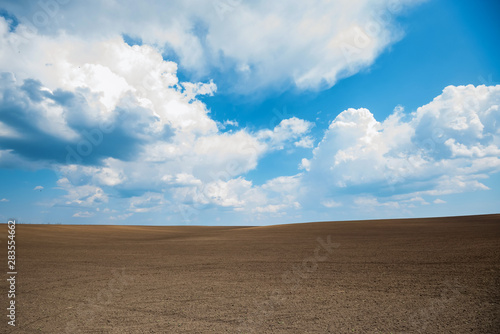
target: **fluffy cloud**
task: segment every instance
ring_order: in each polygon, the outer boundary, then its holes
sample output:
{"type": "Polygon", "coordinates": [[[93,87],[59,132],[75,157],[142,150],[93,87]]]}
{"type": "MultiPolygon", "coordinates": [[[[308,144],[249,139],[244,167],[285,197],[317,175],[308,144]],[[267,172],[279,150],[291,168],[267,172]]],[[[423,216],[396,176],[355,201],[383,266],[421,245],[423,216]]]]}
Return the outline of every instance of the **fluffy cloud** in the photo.
{"type": "Polygon", "coordinates": [[[291,176],[281,176],[270,180],[256,189],[262,194],[262,198],[260,202],[255,202],[253,208],[252,206],[251,211],[258,214],[257,218],[261,218],[260,214],[266,214],[268,213],[275,217],[284,215],[285,213],[302,208],[299,199],[302,195],[305,189],[303,184],[301,182],[302,178],[302,174],[299,174],[291,176]]]}
{"type": "Polygon", "coordinates": [[[104,193],[103,189],[99,187],[94,185],[88,184],[77,186],[71,184],[67,178],[61,178],[56,182],[59,188],[66,191],[67,193],[64,197],[65,201],[64,202],[65,205],[72,205],[83,206],[88,207],[108,202],[108,196],[104,193]]]}
{"type": "Polygon", "coordinates": [[[155,211],[159,210],[167,203],[164,198],[163,194],[148,192],[144,194],[136,197],[132,197],[129,201],[130,205],[129,210],[135,213],[141,213],[155,211]]]}
{"type": "MultiPolygon", "coordinates": [[[[18,17],[29,29],[21,27],[16,42],[32,41],[30,30],[35,30],[46,37],[61,34],[84,36],[86,40],[108,39],[125,33],[146,44],[157,46],[165,54],[175,53],[182,67],[199,76],[215,71],[236,74],[236,89],[241,93],[249,93],[266,88],[292,84],[302,89],[313,89],[333,86],[340,78],[351,75],[370,65],[379,54],[390,45],[401,38],[402,33],[393,20],[400,12],[422,0],[385,0],[379,1],[361,0],[354,3],[348,0],[326,1],[321,0],[276,2],[260,1],[245,2],[238,0],[204,1],[200,0],[180,1],[171,1],[167,4],[161,1],[149,1],[147,6],[133,1],[112,2],[90,1],[85,2],[48,0],[26,7],[15,0],[1,3],[5,9],[18,17]]],[[[90,65],[68,75],[106,76],[115,83],[114,89],[117,95],[126,84],[97,65],[90,65]]],[[[114,103],[111,94],[107,103],[114,103]]],[[[40,49],[39,56],[45,50],[40,49]]]]}
{"type": "Polygon", "coordinates": [[[295,142],[294,145],[297,147],[308,148],[312,148],[314,145],[314,139],[309,136],[305,136],[300,140],[295,142]]]}
{"type": "Polygon", "coordinates": [[[314,125],[311,122],[299,119],[296,116],[291,118],[282,120],[273,130],[261,130],[258,135],[261,140],[268,141],[271,147],[279,149],[283,149],[285,142],[292,140],[297,140],[294,144],[299,147],[307,147],[312,144],[312,138],[303,135],[308,133],[314,125]]]}
{"type": "MultiPolygon", "coordinates": [[[[241,176],[256,167],[259,160],[269,152],[289,146],[299,146],[310,141],[307,135],[314,124],[295,117],[284,119],[273,129],[252,132],[244,128],[222,133],[198,96],[214,94],[217,87],[213,82],[203,83],[179,82],[176,73],[177,67],[175,63],[163,60],[162,56],[150,46],[129,46],[120,38],[113,38],[105,41],[85,42],[80,39],[66,36],[37,37],[28,45],[23,45],[24,57],[15,57],[17,49],[8,44],[19,37],[17,31],[10,31],[4,20],[0,18],[1,44],[10,46],[0,51],[0,58],[12,60],[0,63],[0,70],[4,71],[0,78],[0,164],[4,167],[15,165],[55,169],[59,174],[58,188],[68,193],[56,204],[85,207],[107,205],[111,198],[117,198],[120,205],[132,214],[166,210],[177,213],[183,205],[213,206],[238,210],[251,210],[265,203],[267,197],[263,189],[258,188],[241,176]],[[46,64],[50,64],[50,71],[45,70],[46,64]]],[[[129,218],[121,214],[116,219],[129,218]]]]}
{"type": "Polygon", "coordinates": [[[85,211],[79,211],[72,215],[74,216],[72,217],[87,218],[94,216],[94,214],[93,212],[85,211]]]}
{"type": "MultiPolygon", "coordinates": [[[[476,86],[447,86],[441,94],[428,104],[419,108],[409,115],[405,115],[401,107],[396,108],[393,114],[381,123],[366,109],[348,109],[338,115],[331,123],[322,140],[313,151],[313,159],[302,161],[302,167],[308,171],[304,176],[304,182],[311,184],[314,191],[324,197],[362,195],[353,199],[356,206],[394,206],[412,203],[428,204],[421,196],[434,196],[488,189],[481,181],[490,174],[500,171],[500,134],[499,125],[500,86],[476,86]]],[[[434,203],[442,203],[442,200],[436,199],[434,203]]]]}
{"type": "Polygon", "coordinates": [[[50,19],[33,32],[24,24],[10,24],[0,17],[0,167],[37,169],[50,168],[58,173],[57,187],[66,193],[54,204],[79,208],[74,217],[106,214],[109,219],[125,220],[136,215],[152,213],[167,216],[179,213],[187,220],[202,212],[241,213],[258,218],[269,216],[276,217],[316,208],[339,211],[352,207],[404,210],[419,205],[442,204],[444,200],[430,197],[487,189],[484,180],[500,169],[500,143],[499,126],[500,86],[449,86],[430,103],[407,115],[400,106],[386,120],[379,120],[367,109],[346,109],[335,118],[318,142],[311,131],[316,124],[294,117],[280,117],[281,122],[273,128],[254,131],[240,127],[236,121],[215,122],[200,96],[216,94],[218,85],[204,74],[233,72],[237,91],[248,93],[292,84],[302,90],[329,87],[342,77],[348,76],[371,64],[381,51],[402,36],[391,20],[398,12],[416,1],[340,1],[286,2],[225,2],[223,8],[206,1],[170,2],[167,10],[163,3],[118,5],[112,2],[66,2],[49,0],[32,6],[22,6],[16,1],[5,1],[1,4],[27,24],[46,15],[50,19]],[[249,174],[268,153],[285,148],[289,153],[298,148],[313,150],[297,167],[302,173],[254,182],[249,174]],[[177,63],[163,59],[174,59],[202,82],[182,82],[177,75],[177,63]],[[133,47],[123,41],[123,33],[143,41],[133,47]],[[119,18],[111,22],[105,19],[112,11],[119,18]],[[46,3],[56,4],[49,15],[46,3]],[[89,8],[100,16],[86,15],[89,8]],[[331,19],[341,12],[342,20],[331,19]]]}
{"type": "Polygon", "coordinates": [[[327,208],[333,208],[342,206],[342,204],[337,202],[333,200],[325,200],[321,202],[322,205],[327,208]]]}

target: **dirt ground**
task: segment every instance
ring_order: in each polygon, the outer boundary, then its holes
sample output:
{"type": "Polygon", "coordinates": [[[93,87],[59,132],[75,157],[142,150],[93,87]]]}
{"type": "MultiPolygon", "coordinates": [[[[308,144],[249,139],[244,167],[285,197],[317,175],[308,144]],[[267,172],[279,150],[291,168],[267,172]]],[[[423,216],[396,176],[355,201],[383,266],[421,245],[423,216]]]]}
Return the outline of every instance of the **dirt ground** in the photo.
{"type": "MultiPolygon", "coordinates": [[[[261,227],[176,227],[17,225],[16,328],[7,325],[7,280],[0,283],[1,305],[4,313],[0,331],[9,333],[500,333],[500,215],[447,218],[312,223],[261,227]]],[[[6,268],[7,225],[0,225],[1,246],[6,268]]]]}

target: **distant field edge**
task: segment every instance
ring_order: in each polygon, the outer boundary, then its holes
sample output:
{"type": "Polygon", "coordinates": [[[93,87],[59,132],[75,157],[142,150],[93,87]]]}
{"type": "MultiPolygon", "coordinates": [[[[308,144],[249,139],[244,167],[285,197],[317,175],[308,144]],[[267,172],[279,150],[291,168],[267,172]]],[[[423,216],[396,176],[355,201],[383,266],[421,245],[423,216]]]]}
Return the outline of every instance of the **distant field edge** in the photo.
{"type": "MultiPolygon", "coordinates": [[[[74,227],[81,226],[88,227],[92,226],[97,227],[101,226],[102,227],[150,227],[154,228],[169,227],[198,228],[236,229],[243,228],[269,227],[276,226],[299,225],[325,223],[361,223],[394,222],[409,222],[438,220],[442,222],[449,219],[451,223],[458,220],[468,220],[472,219],[477,220],[498,220],[500,224],[500,213],[493,213],[491,214],[463,215],[453,216],[418,217],[416,218],[387,218],[367,219],[361,220],[357,219],[349,220],[330,220],[274,224],[260,225],[207,225],[193,224],[171,225],[132,224],[76,224],[32,223],[16,221],[16,224],[23,225],[37,226],[70,227],[74,227]]],[[[0,225],[7,225],[8,221],[16,218],[9,218],[8,220],[0,222],[0,225]]]]}

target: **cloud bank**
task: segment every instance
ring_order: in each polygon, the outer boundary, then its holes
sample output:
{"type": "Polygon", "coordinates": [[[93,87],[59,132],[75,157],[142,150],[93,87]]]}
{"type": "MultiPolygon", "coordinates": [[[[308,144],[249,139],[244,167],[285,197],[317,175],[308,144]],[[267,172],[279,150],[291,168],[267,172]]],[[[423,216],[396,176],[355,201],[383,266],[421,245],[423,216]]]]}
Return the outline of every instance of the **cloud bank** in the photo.
{"type": "Polygon", "coordinates": [[[44,36],[78,36],[95,41],[126,35],[142,43],[153,46],[163,54],[171,58],[175,56],[182,68],[199,78],[215,71],[234,78],[232,86],[240,93],[247,94],[272,88],[282,89],[291,85],[301,89],[319,89],[331,87],[340,79],[354,74],[371,65],[379,54],[402,37],[403,31],[395,21],[396,17],[423,0],[360,0],[356,1],[342,0],[331,1],[315,0],[306,2],[297,0],[281,2],[231,0],[205,1],[200,0],[178,1],[148,1],[147,5],[135,1],[105,2],[95,0],[86,2],[55,0],[43,0],[32,6],[25,6],[17,1],[4,1],[2,5],[7,11],[18,17],[20,22],[18,43],[32,39],[33,30],[44,36]]]}
{"type": "MultiPolygon", "coordinates": [[[[10,47],[1,48],[0,58],[11,62],[1,61],[0,92],[0,166],[32,169],[53,168],[61,176],[56,186],[68,193],[55,204],[68,206],[95,207],[108,204],[111,198],[117,198],[130,212],[137,213],[168,209],[172,213],[178,213],[185,208],[218,206],[241,210],[248,202],[267,203],[266,197],[241,175],[256,168],[258,161],[267,153],[303,142],[312,127],[311,123],[294,117],[282,120],[275,128],[252,132],[244,128],[223,132],[220,125],[210,117],[208,108],[196,97],[214,94],[217,88],[213,82],[202,83],[180,82],[176,74],[176,63],[164,60],[156,50],[148,46],[130,46],[120,38],[92,43],[64,36],[36,38],[23,49],[24,57],[16,57],[17,49],[10,47]]],[[[6,21],[0,18],[1,43],[8,47],[10,41],[17,38],[17,31],[10,31],[6,21]]],[[[85,210],[73,217],[89,217],[85,210]]]]}
{"type": "Polygon", "coordinates": [[[314,7],[298,1],[294,6],[267,2],[225,2],[221,8],[205,2],[171,2],[168,9],[159,2],[143,8],[137,3],[119,7],[114,2],[96,2],[98,16],[90,23],[85,13],[92,4],[49,2],[56,15],[35,6],[23,8],[15,2],[4,2],[7,9],[21,18],[19,25],[0,17],[0,168],[49,169],[58,172],[56,188],[65,194],[50,201],[49,206],[75,208],[72,217],[133,222],[137,216],[155,215],[159,223],[199,222],[208,213],[241,223],[281,219],[285,221],[311,219],[300,215],[322,209],[331,212],[376,208],[400,212],[427,205],[444,205],[443,196],[464,192],[486,190],[485,179],[500,171],[500,86],[448,86],[434,100],[410,113],[398,106],[388,118],[378,121],[368,109],[348,109],[341,112],[318,139],[311,133],[316,124],[296,117],[283,118],[275,127],[256,130],[241,127],[235,120],[215,121],[200,97],[217,94],[218,84],[209,78],[200,81],[179,79],[178,64],[202,78],[215,69],[235,72],[234,80],[245,93],[291,84],[301,90],[330,87],[341,78],[355,73],[370,65],[382,51],[402,35],[392,19],[414,1],[317,2],[314,7]],[[265,157],[279,151],[305,152],[294,175],[280,175],[256,184],[249,175],[265,157]],[[40,11],[51,17],[34,31],[28,25],[40,11]],[[125,43],[123,36],[132,32],[139,44],[125,43]],[[103,19],[113,11],[120,19],[111,23],[103,19]],[[342,20],[329,20],[338,11],[342,11],[342,20]],[[169,54],[177,61],[165,60],[169,54]]]}
{"type": "MultiPolygon", "coordinates": [[[[308,171],[304,178],[307,184],[314,185],[315,192],[321,191],[322,195],[336,201],[348,198],[358,205],[371,206],[384,205],[378,202],[383,198],[387,204],[396,206],[411,205],[422,196],[437,196],[472,191],[489,189],[481,182],[491,174],[500,171],[500,111],[500,86],[449,86],[431,102],[419,108],[413,113],[405,114],[401,107],[396,108],[393,114],[379,123],[368,109],[348,109],[339,114],[330,124],[321,141],[313,151],[313,158],[302,163],[308,171]]],[[[330,201],[326,201],[324,206],[329,207],[330,201]]],[[[437,203],[443,203],[441,199],[436,199],[437,203]]]]}

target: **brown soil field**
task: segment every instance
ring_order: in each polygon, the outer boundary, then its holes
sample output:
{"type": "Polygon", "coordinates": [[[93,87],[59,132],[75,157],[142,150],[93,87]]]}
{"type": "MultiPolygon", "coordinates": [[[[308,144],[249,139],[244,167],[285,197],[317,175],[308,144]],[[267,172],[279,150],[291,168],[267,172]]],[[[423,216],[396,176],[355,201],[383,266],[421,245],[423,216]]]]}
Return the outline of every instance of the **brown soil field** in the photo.
{"type": "MultiPolygon", "coordinates": [[[[17,272],[16,291],[16,327],[7,326],[7,294],[9,287],[5,278],[0,285],[2,316],[1,332],[10,333],[500,333],[500,214],[462,217],[310,223],[260,227],[128,226],[16,225],[17,272]]],[[[1,254],[5,257],[4,276],[7,271],[7,225],[0,225],[1,254]]]]}

